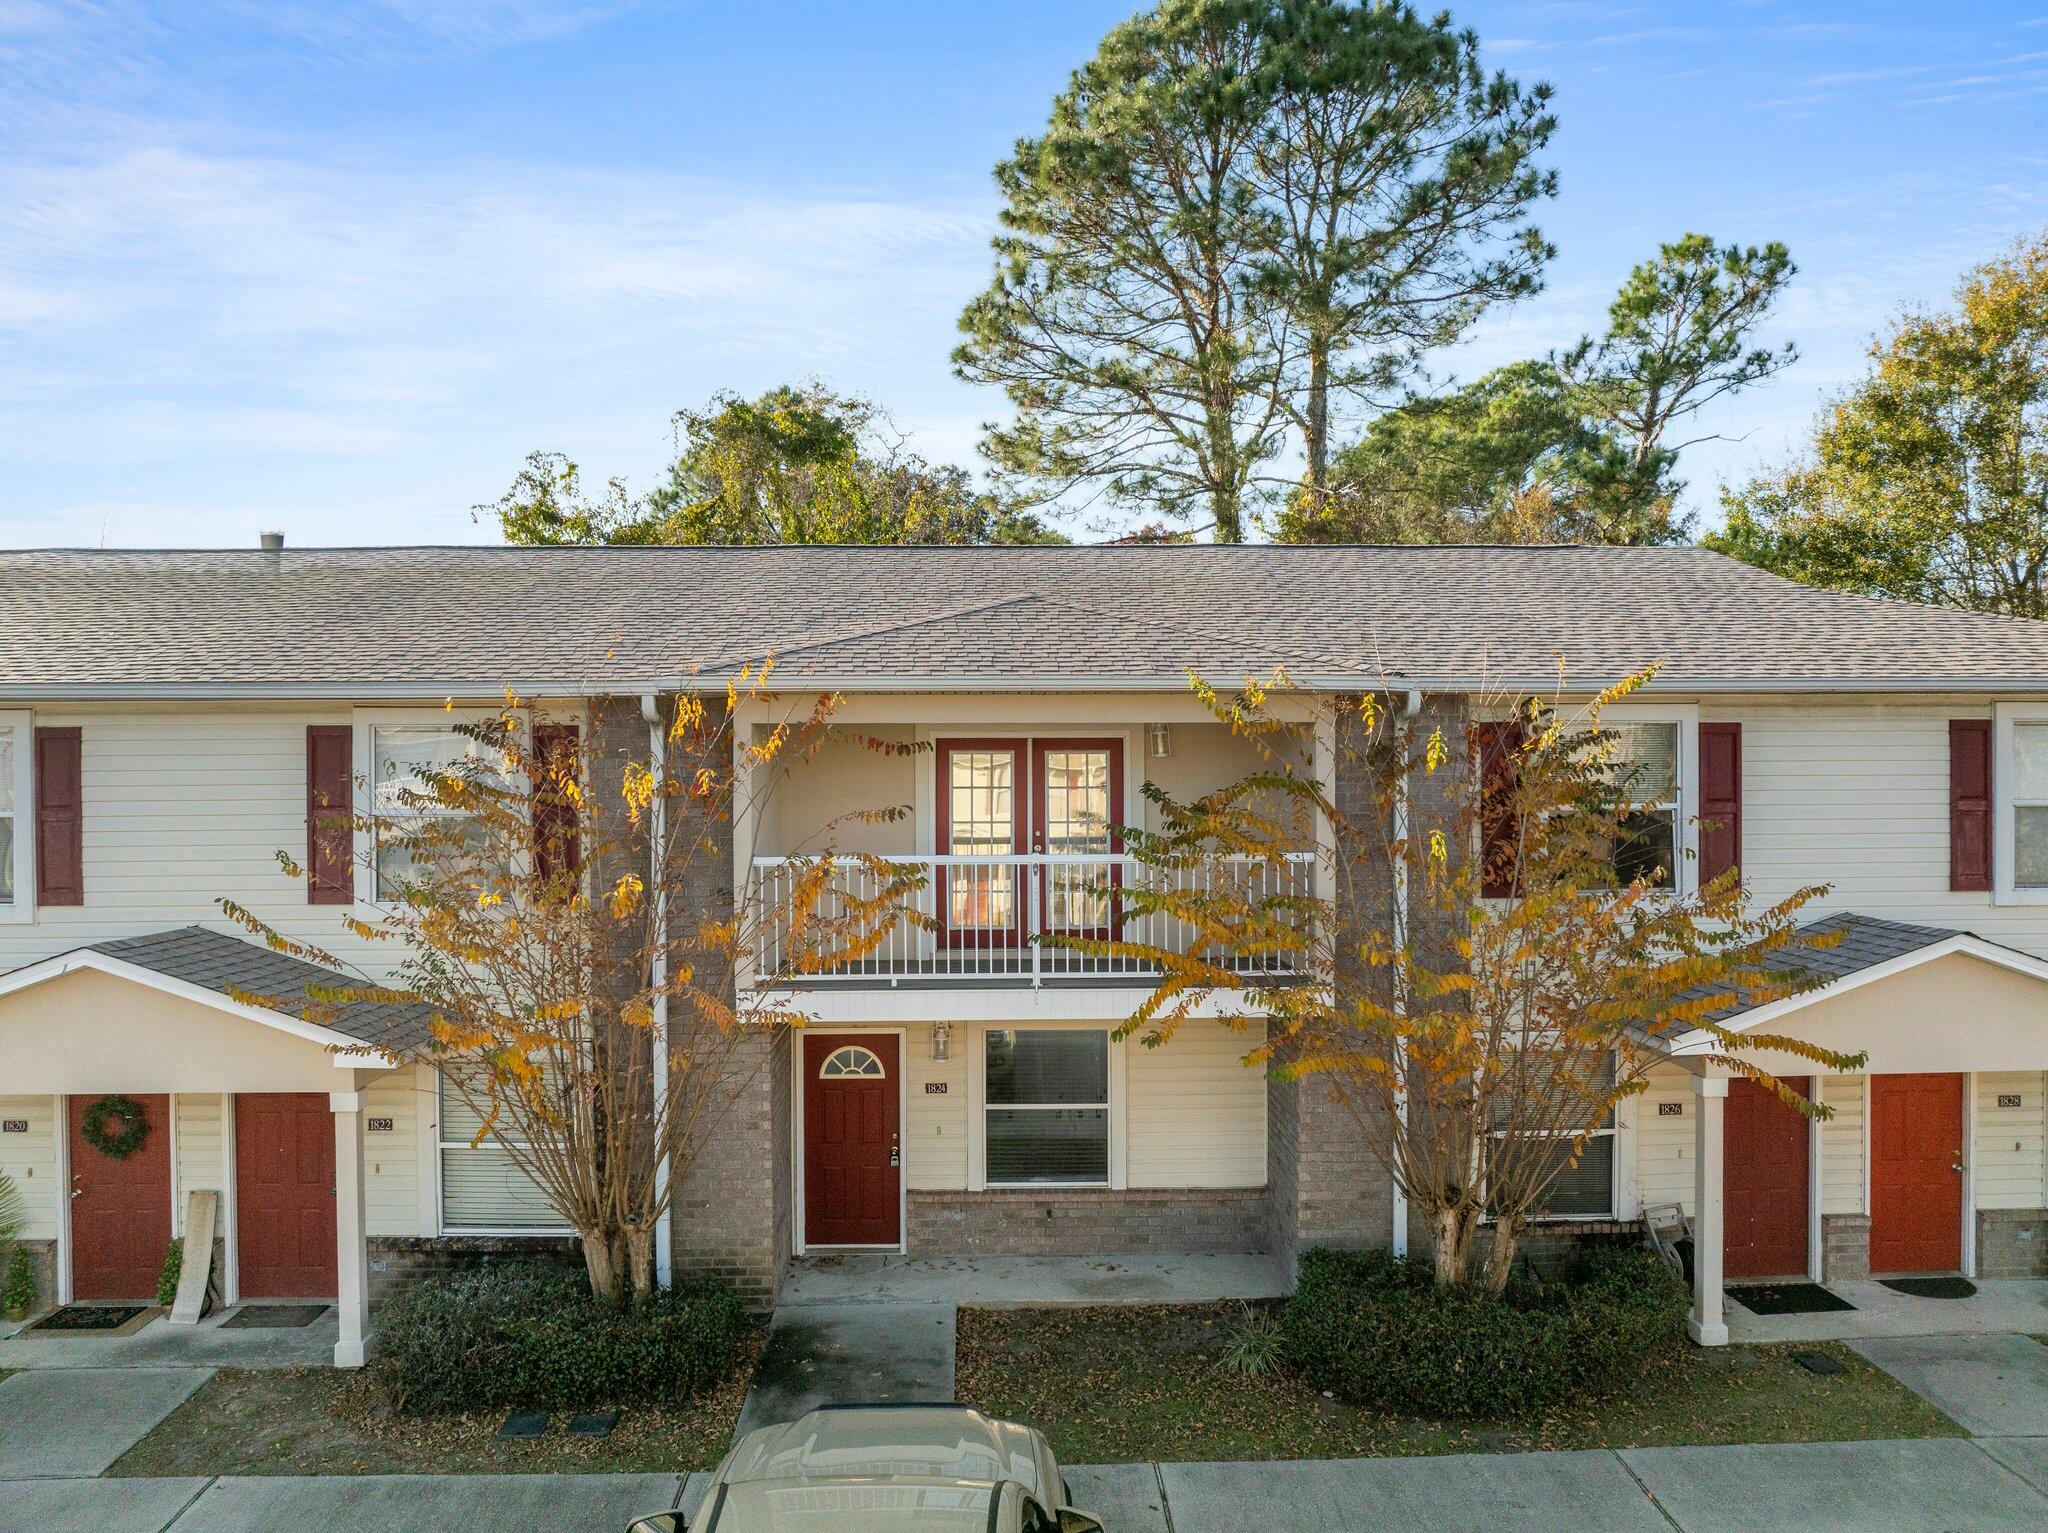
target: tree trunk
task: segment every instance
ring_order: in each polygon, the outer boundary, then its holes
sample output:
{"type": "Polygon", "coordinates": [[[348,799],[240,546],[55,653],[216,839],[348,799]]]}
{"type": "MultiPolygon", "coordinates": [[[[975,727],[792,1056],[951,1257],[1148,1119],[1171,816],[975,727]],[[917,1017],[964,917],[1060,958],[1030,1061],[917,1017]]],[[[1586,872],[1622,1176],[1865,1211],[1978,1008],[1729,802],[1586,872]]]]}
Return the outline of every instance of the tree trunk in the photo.
{"type": "Polygon", "coordinates": [[[654,1293],[656,1281],[654,1261],[654,1230],[646,1226],[634,1226],[625,1231],[631,1284],[631,1298],[636,1305],[654,1293]]]}
{"type": "Polygon", "coordinates": [[[1473,1221],[1468,1210],[1461,1205],[1451,1205],[1434,1211],[1432,1215],[1434,1277],[1437,1284],[1443,1286],[1461,1284],[1466,1281],[1470,1262],[1473,1221]]]}
{"type": "Polygon", "coordinates": [[[1329,352],[1326,343],[1314,342],[1309,348],[1309,381],[1304,434],[1307,465],[1304,482],[1308,518],[1312,525],[1320,522],[1327,513],[1329,441],[1329,352]]]}
{"type": "Polygon", "coordinates": [[[620,1298],[621,1268],[616,1260],[611,1232],[594,1229],[581,1229],[579,1235],[588,1279],[593,1295],[601,1300],[615,1302],[620,1298]]]}
{"type": "Polygon", "coordinates": [[[1486,1286],[1489,1292],[1498,1295],[1504,1292],[1512,1275],[1514,1262],[1518,1249],[1520,1230],[1519,1221],[1507,1217],[1496,1221],[1484,1275],[1486,1286]]]}

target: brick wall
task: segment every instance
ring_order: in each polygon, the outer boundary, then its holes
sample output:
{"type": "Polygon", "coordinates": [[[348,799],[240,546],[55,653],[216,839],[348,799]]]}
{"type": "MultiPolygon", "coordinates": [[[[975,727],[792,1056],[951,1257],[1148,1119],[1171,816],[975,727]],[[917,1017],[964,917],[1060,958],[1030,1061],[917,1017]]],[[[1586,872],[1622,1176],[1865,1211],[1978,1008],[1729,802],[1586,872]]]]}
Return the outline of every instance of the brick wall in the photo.
{"type": "Polygon", "coordinates": [[[375,1303],[431,1275],[467,1270],[502,1262],[543,1263],[583,1271],[581,1247],[573,1237],[528,1237],[454,1236],[434,1238],[373,1236],[367,1240],[371,1301],[375,1303]]]}
{"type": "Polygon", "coordinates": [[[1286,1257],[1291,1273],[1293,1260],[1299,1248],[1299,1081],[1278,1081],[1269,1076],[1267,1088],[1267,1227],[1263,1248],[1286,1257]]]}
{"type": "Polygon", "coordinates": [[[1823,1252],[1823,1281],[1853,1281],[1869,1278],[1869,1217],[1864,1215],[1824,1214],[1822,1218],[1823,1252]]]}
{"type": "Polygon", "coordinates": [[[1976,1260],[1978,1275],[1988,1278],[2048,1277],[2048,1209],[1979,1210],[1976,1216],[1976,1260]]]}
{"type": "Polygon", "coordinates": [[[976,1193],[912,1192],[908,1198],[908,1249],[918,1256],[983,1254],[1077,1256],[1117,1253],[1225,1254],[1266,1250],[1270,1231],[1269,1201],[1265,1189],[1163,1190],[1019,1189],[976,1193]]]}

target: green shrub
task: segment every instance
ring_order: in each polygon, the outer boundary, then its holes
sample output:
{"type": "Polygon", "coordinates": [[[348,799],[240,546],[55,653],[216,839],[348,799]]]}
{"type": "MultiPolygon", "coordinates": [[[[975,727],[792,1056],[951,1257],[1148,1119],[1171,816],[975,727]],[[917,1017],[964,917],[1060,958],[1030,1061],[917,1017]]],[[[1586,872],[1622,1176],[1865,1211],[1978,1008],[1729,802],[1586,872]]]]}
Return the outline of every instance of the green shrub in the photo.
{"type": "Polygon", "coordinates": [[[174,1305],[182,1273],[183,1239],[173,1239],[170,1243],[160,1272],[155,1299],[156,1304],[168,1310],[174,1305]]]}
{"type": "Polygon", "coordinates": [[[375,1365],[386,1398],[401,1413],[424,1415],[518,1408],[561,1410],[683,1402],[727,1375],[752,1324],[732,1290],[707,1278],[684,1281],[631,1310],[594,1300],[580,1271],[521,1264],[502,1264],[429,1279],[392,1300],[382,1313],[375,1365]]]}
{"type": "Polygon", "coordinates": [[[1637,1378],[1644,1364],[1683,1345],[1687,1291],[1651,1253],[1632,1250],[1589,1251],[1561,1282],[1514,1284],[1505,1296],[1434,1284],[1429,1266],[1379,1253],[1317,1251],[1303,1254],[1298,1290],[1282,1311],[1282,1356],[1309,1383],[1353,1405],[1432,1416],[1519,1416],[1538,1412],[1565,1399],[1594,1399],[1637,1378]]]}
{"type": "Polygon", "coordinates": [[[0,1311],[10,1315],[26,1315],[34,1311],[38,1297],[37,1283],[28,1250],[18,1241],[11,1246],[4,1287],[0,1287],[0,1311]]]}

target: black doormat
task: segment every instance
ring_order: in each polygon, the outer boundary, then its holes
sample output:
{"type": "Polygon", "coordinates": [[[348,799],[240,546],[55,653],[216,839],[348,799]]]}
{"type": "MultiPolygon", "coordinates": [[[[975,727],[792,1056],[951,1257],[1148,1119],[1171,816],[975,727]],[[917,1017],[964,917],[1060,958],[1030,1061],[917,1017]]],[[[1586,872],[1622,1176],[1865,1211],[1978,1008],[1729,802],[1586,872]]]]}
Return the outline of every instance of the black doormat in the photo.
{"type": "Polygon", "coordinates": [[[1790,1315],[1850,1311],[1856,1307],[1822,1286],[1809,1282],[1789,1282],[1745,1285],[1725,1289],[1727,1296],[1758,1315],[1790,1315]]]}
{"type": "Polygon", "coordinates": [[[1979,1292],[1973,1282],[1960,1276],[1933,1276],[1910,1278],[1880,1279],[1882,1285],[1894,1291],[1914,1297],[1942,1299],[1969,1298],[1979,1292]]]}
{"type": "Polygon", "coordinates": [[[117,1331],[154,1306],[135,1305],[73,1304],[60,1307],[23,1329],[27,1332],[60,1332],[72,1334],[87,1334],[117,1331]]]}
{"type": "Polygon", "coordinates": [[[223,1328],[279,1329],[306,1327],[326,1313],[329,1307],[323,1304],[281,1304],[277,1305],[243,1305],[221,1323],[223,1328]]]}

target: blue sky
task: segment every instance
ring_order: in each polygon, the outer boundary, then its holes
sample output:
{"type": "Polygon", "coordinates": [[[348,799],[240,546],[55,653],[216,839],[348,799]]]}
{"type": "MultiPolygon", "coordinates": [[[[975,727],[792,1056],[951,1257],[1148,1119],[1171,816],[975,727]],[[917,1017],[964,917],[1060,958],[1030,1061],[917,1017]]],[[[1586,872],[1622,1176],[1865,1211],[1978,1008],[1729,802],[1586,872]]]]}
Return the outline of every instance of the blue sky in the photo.
{"type": "MultiPolygon", "coordinates": [[[[530,448],[562,448],[595,473],[646,481],[666,459],[673,408],[809,376],[879,399],[921,452],[965,462],[999,399],[949,377],[956,312],[987,276],[991,163],[1043,120],[1049,99],[1129,0],[753,0],[336,0],[0,0],[0,545],[242,545],[277,526],[297,544],[491,540],[470,507],[496,497],[530,448]]],[[[2048,4],[1555,2],[1458,5],[1499,68],[1556,85],[1562,193],[1541,221],[1561,249],[1544,295],[1492,319],[1445,369],[1461,374],[1568,342],[1594,323],[1627,267],[1688,228],[1743,242],[1785,239],[1802,269],[1780,327],[1804,348],[1798,368],[1709,420],[1731,438],[1688,455],[1693,504],[1710,512],[1719,480],[1783,455],[1899,304],[1939,299],[1966,266],[2048,225],[2048,4]]]]}

